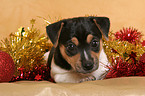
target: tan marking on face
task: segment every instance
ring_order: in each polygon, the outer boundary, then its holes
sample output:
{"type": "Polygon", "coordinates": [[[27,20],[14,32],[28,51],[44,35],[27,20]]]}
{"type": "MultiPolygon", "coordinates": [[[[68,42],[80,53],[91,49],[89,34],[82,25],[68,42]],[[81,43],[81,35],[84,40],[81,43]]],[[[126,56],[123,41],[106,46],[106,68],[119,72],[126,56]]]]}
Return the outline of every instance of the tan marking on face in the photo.
{"type": "Polygon", "coordinates": [[[62,44],[60,47],[60,51],[63,57],[73,68],[74,69],[76,69],[76,66],[80,65],[81,64],[80,61],[80,54],[79,53],[74,56],[70,57],[66,54],[65,49],[65,48],[62,44]],[[76,65],[77,63],[78,65],[76,65]]]}
{"type": "Polygon", "coordinates": [[[102,39],[100,39],[100,49],[98,53],[94,52],[95,51],[91,51],[91,56],[94,58],[98,58],[99,60],[99,56],[101,51],[103,47],[102,39]]]}
{"type": "Polygon", "coordinates": [[[71,39],[73,43],[77,46],[78,46],[79,42],[77,38],[75,37],[74,37],[71,39]]]}
{"type": "Polygon", "coordinates": [[[93,35],[89,34],[87,37],[87,43],[89,44],[93,38],[93,35]]]}

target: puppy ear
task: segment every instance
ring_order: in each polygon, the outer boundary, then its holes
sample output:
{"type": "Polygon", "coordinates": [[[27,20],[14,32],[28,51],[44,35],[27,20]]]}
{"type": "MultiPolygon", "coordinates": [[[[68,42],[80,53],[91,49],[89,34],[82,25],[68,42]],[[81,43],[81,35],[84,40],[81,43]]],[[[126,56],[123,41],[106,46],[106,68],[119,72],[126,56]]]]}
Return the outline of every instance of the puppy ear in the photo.
{"type": "Polygon", "coordinates": [[[63,22],[57,22],[52,24],[51,24],[46,27],[46,30],[47,34],[54,46],[55,48],[57,46],[59,37],[64,24],[63,22]]]}
{"type": "Polygon", "coordinates": [[[110,26],[110,22],[109,18],[105,17],[94,17],[93,20],[96,25],[99,29],[102,34],[107,41],[108,39],[108,35],[110,26]]]}

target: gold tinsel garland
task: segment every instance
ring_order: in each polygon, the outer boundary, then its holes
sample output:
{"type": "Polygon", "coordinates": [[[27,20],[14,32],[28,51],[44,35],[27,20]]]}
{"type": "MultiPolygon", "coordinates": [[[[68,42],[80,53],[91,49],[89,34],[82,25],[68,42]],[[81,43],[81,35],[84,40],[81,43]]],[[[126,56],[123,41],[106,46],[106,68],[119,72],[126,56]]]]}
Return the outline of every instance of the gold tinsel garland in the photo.
{"type": "MultiPolygon", "coordinates": [[[[35,19],[33,19],[29,22],[33,25],[29,28],[29,27],[25,29],[24,27],[19,28],[19,31],[14,33],[11,33],[8,40],[6,37],[4,40],[1,40],[0,45],[0,50],[7,52],[13,59],[16,67],[16,71],[20,68],[24,67],[26,69],[24,70],[29,70],[34,67],[37,67],[39,65],[44,64],[44,60],[43,57],[45,52],[50,49],[51,45],[52,46],[47,37],[43,34],[41,34],[40,30],[39,30],[35,28],[34,29],[35,19]]],[[[17,72],[16,72],[16,74],[19,73],[17,72]]]]}
{"type": "Polygon", "coordinates": [[[142,46],[141,42],[136,42],[136,44],[130,43],[127,41],[125,41],[115,40],[114,33],[110,32],[109,35],[109,41],[107,41],[103,39],[103,43],[104,49],[108,58],[112,65],[112,59],[114,59],[114,60],[119,57],[120,57],[126,61],[129,60],[130,56],[128,56],[132,53],[135,53],[136,57],[136,60],[139,60],[140,56],[142,56],[143,53],[145,53],[145,47],[143,46],[142,46]]]}

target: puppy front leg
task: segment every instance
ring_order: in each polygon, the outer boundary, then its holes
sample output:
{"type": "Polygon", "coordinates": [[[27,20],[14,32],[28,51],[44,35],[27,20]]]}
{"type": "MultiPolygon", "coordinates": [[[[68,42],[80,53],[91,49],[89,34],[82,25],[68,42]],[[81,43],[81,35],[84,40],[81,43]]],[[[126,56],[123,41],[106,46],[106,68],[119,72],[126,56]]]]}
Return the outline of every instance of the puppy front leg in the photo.
{"type": "Polygon", "coordinates": [[[66,73],[54,74],[56,75],[52,76],[55,81],[55,82],[64,83],[75,83],[84,82],[81,80],[85,77],[81,76],[79,75],[81,74],[74,73],[72,72],[68,72],[66,73]]]}
{"type": "Polygon", "coordinates": [[[93,81],[97,79],[93,76],[89,76],[87,77],[86,77],[80,80],[80,83],[86,81],[93,81]]]}

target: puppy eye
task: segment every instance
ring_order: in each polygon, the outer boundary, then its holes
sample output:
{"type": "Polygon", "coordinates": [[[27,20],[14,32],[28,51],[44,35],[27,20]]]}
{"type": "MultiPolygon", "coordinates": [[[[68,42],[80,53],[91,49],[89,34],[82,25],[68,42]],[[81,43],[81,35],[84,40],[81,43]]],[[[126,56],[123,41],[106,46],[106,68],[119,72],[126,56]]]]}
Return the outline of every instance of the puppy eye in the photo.
{"type": "Polygon", "coordinates": [[[66,50],[70,50],[70,51],[75,49],[75,45],[73,43],[69,43],[66,48],[68,49],[66,50]]]}
{"type": "Polygon", "coordinates": [[[77,54],[77,48],[75,44],[71,43],[69,43],[68,45],[67,43],[66,50],[66,54],[69,56],[75,56],[73,55],[77,54]]]}
{"type": "Polygon", "coordinates": [[[99,47],[99,40],[98,42],[95,38],[91,43],[91,47],[95,47],[93,48],[99,47]]]}

